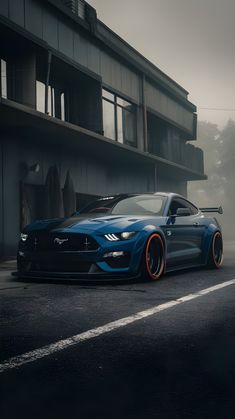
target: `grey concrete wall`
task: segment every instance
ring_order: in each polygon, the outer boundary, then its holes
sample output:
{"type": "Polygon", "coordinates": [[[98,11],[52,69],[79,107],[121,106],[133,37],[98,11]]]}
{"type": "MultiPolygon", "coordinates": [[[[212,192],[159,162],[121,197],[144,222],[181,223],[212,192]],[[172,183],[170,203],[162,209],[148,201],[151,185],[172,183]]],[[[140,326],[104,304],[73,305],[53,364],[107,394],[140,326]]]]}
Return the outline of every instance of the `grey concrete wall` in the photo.
{"type": "Polygon", "coordinates": [[[155,86],[147,82],[146,85],[146,106],[155,111],[160,115],[174,122],[178,125],[186,129],[192,135],[194,135],[194,128],[193,113],[184,108],[184,107],[171,98],[165,94],[155,86]]]}
{"type": "MultiPolygon", "coordinates": [[[[143,61],[143,57],[133,48],[120,38],[105,25],[99,21],[97,23],[99,35],[100,34],[104,40],[108,40],[109,44],[117,48],[122,49],[126,56],[130,57],[137,62],[138,65],[142,66],[143,61]]],[[[167,83],[168,87],[181,96],[186,100],[188,92],[186,91],[173,80],[170,78],[158,68],[150,62],[145,60],[145,66],[149,74],[153,75],[155,77],[160,81],[164,83],[167,83]]]]}
{"type": "Polygon", "coordinates": [[[177,181],[173,179],[167,178],[162,176],[158,176],[157,181],[158,187],[158,191],[165,192],[173,192],[178,193],[184,196],[185,197],[187,197],[187,182],[185,181],[177,181]]]}
{"type": "Polygon", "coordinates": [[[0,259],[3,253],[3,153],[2,144],[2,140],[0,137],[0,259]]]}
{"type": "Polygon", "coordinates": [[[12,137],[10,138],[2,138],[3,164],[2,170],[3,180],[0,176],[0,198],[2,191],[2,182],[3,184],[3,197],[1,201],[3,204],[3,213],[0,207],[0,223],[4,218],[4,225],[0,232],[0,243],[2,243],[4,238],[4,255],[14,255],[16,248],[20,231],[20,179],[29,184],[42,185],[45,183],[46,177],[49,167],[56,164],[59,170],[61,189],[64,185],[67,170],[69,169],[73,179],[76,192],[81,193],[95,195],[108,195],[116,193],[139,192],[143,192],[154,191],[154,172],[152,167],[140,166],[134,166],[123,162],[107,161],[108,155],[105,161],[102,156],[92,157],[88,154],[81,153],[77,153],[67,147],[47,145],[45,146],[30,139],[12,137]],[[36,163],[39,163],[40,169],[39,173],[27,172],[26,168],[36,163]]]}
{"type": "Polygon", "coordinates": [[[20,179],[26,183],[36,185],[44,185],[49,167],[56,164],[59,170],[61,186],[63,188],[67,171],[69,169],[72,176],[76,192],[85,194],[96,195],[108,195],[116,193],[125,193],[132,192],[136,193],[160,191],[171,191],[180,193],[186,197],[187,192],[186,187],[187,182],[180,182],[160,175],[157,179],[157,185],[155,185],[155,179],[154,166],[131,165],[131,162],[112,161],[108,160],[108,156],[103,156],[91,157],[88,153],[76,152],[68,147],[48,145],[43,145],[30,139],[12,137],[10,138],[2,138],[0,144],[0,150],[2,150],[2,159],[0,159],[0,196],[3,207],[0,206],[0,226],[4,219],[4,226],[0,230],[0,246],[3,241],[4,236],[4,255],[14,255],[15,253],[20,231],[20,179]],[[40,164],[40,169],[38,173],[30,172],[24,169],[36,163],[40,164]]]}
{"type": "Polygon", "coordinates": [[[19,165],[20,143],[7,139],[7,141],[3,141],[3,211],[3,232],[2,232],[4,239],[4,254],[8,255],[12,255],[14,254],[19,235],[20,216],[19,205],[20,200],[19,187],[19,165]]]}

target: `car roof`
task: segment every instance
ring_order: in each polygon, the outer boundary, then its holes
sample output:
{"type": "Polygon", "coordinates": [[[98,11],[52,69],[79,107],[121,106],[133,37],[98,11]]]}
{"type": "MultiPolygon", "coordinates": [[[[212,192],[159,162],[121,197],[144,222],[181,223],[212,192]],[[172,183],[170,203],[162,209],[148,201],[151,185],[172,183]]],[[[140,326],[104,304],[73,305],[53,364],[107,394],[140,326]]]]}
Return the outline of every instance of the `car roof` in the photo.
{"type": "Polygon", "coordinates": [[[172,198],[172,197],[176,197],[186,199],[188,199],[179,194],[171,192],[145,192],[141,193],[129,193],[115,194],[102,197],[98,198],[98,199],[102,200],[103,199],[114,199],[120,197],[139,196],[143,195],[162,196],[172,198]]]}
{"type": "Polygon", "coordinates": [[[170,198],[175,197],[182,198],[187,200],[187,198],[177,193],[169,192],[155,192],[154,195],[159,195],[161,196],[172,197],[170,198]]]}

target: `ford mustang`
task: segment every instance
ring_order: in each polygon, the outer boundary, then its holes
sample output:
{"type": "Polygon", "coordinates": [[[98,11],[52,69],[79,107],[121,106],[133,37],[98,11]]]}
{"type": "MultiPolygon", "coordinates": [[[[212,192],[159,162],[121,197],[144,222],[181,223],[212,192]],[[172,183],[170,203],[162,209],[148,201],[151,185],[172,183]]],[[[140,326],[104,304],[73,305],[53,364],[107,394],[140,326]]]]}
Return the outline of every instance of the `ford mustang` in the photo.
{"type": "Polygon", "coordinates": [[[223,248],[221,228],[217,220],[209,214],[215,212],[222,213],[222,208],[203,208],[199,209],[185,198],[175,193],[147,193],[145,194],[126,194],[103,197],[88,205],[68,218],[64,219],[40,220],[26,226],[21,234],[17,256],[19,277],[44,278],[96,278],[104,279],[111,278],[136,277],[141,276],[149,280],[158,280],[165,272],[192,267],[207,265],[213,268],[218,268],[222,265],[223,255],[223,248]]]}

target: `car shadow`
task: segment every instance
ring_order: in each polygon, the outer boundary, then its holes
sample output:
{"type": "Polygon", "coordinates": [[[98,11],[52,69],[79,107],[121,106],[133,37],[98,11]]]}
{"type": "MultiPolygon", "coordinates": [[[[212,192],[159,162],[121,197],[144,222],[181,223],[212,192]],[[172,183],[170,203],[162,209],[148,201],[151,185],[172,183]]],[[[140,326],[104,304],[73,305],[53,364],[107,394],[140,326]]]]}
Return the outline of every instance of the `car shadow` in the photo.
{"type": "Polygon", "coordinates": [[[98,286],[98,285],[102,286],[109,285],[115,286],[127,284],[128,285],[136,283],[146,282],[140,278],[129,278],[107,279],[86,279],[78,278],[80,279],[58,278],[32,278],[22,277],[18,278],[16,272],[12,272],[12,277],[14,277],[14,281],[20,283],[22,282],[28,284],[45,284],[68,285],[80,285],[89,287],[90,286],[98,286]]]}
{"type": "MultiPolygon", "coordinates": [[[[142,277],[127,278],[109,279],[102,278],[96,279],[78,278],[80,279],[58,278],[29,278],[25,277],[17,278],[17,272],[12,272],[12,276],[14,277],[14,281],[21,283],[21,282],[29,284],[45,284],[68,285],[78,285],[87,287],[96,286],[103,286],[110,285],[114,286],[136,284],[143,284],[152,283],[155,281],[149,281],[142,277]]],[[[211,268],[201,267],[190,268],[184,269],[168,272],[155,282],[162,282],[166,278],[177,277],[186,275],[192,272],[211,271],[211,268]]]]}

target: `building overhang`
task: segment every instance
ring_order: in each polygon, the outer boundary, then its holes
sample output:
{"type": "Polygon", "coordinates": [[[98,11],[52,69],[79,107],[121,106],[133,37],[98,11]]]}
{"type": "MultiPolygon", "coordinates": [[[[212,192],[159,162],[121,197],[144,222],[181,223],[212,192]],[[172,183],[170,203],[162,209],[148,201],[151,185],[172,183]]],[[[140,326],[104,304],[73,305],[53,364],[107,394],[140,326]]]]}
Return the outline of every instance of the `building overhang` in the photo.
{"type": "Polygon", "coordinates": [[[204,180],[208,177],[204,174],[193,171],[188,168],[181,165],[157,156],[117,142],[109,139],[99,134],[70,123],[44,114],[34,109],[4,98],[0,98],[0,113],[1,135],[19,139],[20,142],[26,138],[37,142],[74,149],[85,153],[95,158],[99,158],[112,164],[112,160],[116,164],[120,161],[120,169],[122,164],[142,165],[147,167],[156,166],[159,174],[163,173],[166,177],[184,181],[199,180],[204,180]]]}
{"type": "MultiPolygon", "coordinates": [[[[160,86],[173,96],[191,111],[196,112],[196,106],[190,102],[187,98],[189,92],[180,85],[145,57],[131,45],[97,18],[96,11],[90,4],[86,2],[86,8],[93,10],[94,22],[93,30],[91,30],[91,26],[86,19],[81,19],[77,14],[72,11],[71,7],[67,7],[63,3],[56,0],[47,0],[48,3],[56,8],[60,12],[74,22],[87,31],[113,53],[115,53],[142,74],[144,74],[153,82],[160,86]]],[[[69,2],[67,2],[68,6],[69,2]]]]}

